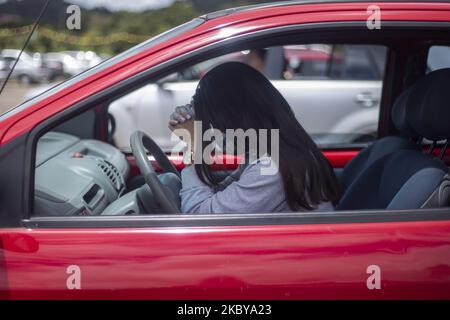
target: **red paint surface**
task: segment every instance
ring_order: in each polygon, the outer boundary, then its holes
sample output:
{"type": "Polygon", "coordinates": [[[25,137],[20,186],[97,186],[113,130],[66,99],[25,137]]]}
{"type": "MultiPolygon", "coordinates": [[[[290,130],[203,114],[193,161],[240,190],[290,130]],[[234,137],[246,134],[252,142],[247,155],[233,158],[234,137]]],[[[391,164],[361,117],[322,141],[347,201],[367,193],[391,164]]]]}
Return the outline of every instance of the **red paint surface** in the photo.
{"type": "Polygon", "coordinates": [[[359,152],[361,150],[357,149],[352,149],[354,150],[329,150],[323,151],[324,156],[328,159],[331,164],[333,168],[342,168],[346,166],[359,152]]]}
{"type": "Polygon", "coordinates": [[[131,299],[164,298],[189,299],[279,299],[328,298],[337,299],[450,298],[450,221],[440,222],[424,222],[361,224],[276,226],[130,229],[0,230],[4,257],[6,264],[7,288],[3,288],[3,297],[15,299],[44,298],[80,298],[87,299],[110,298],[131,299]],[[81,290],[67,290],[66,285],[66,267],[77,264],[81,269],[81,290]],[[366,270],[369,265],[378,265],[381,269],[382,290],[368,290],[366,284],[368,276],[366,270]]]}

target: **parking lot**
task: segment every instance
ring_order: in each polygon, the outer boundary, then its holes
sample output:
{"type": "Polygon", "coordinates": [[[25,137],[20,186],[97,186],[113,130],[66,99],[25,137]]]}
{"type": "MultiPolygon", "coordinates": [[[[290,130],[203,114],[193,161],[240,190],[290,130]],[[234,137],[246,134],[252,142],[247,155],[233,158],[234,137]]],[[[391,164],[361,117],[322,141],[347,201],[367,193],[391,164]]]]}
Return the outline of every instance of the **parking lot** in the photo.
{"type": "Polygon", "coordinates": [[[92,51],[70,51],[48,52],[44,53],[36,52],[21,52],[17,49],[6,49],[0,50],[0,82],[4,81],[14,66],[14,68],[10,76],[10,80],[0,97],[0,112],[3,112],[28,99],[48,89],[51,84],[61,81],[80,73],[98,64],[105,58],[92,51]]]}
{"type": "Polygon", "coordinates": [[[15,81],[10,81],[7,85],[0,97],[0,114],[1,114],[12,108],[20,103],[24,101],[27,92],[35,88],[40,85],[21,85],[15,81]]]}

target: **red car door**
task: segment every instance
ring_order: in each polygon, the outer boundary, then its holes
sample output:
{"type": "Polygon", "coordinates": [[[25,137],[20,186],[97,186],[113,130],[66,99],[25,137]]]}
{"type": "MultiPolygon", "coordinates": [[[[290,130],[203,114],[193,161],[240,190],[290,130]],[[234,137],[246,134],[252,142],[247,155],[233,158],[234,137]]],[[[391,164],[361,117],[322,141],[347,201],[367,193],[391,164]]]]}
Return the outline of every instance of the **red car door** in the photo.
{"type": "MultiPolygon", "coordinates": [[[[140,52],[79,81],[56,93],[15,111],[0,123],[0,175],[5,182],[0,187],[0,297],[13,299],[28,298],[110,298],[131,299],[135,298],[232,299],[367,298],[450,298],[450,213],[449,209],[398,211],[274,214],[269,213],[230,215],[164,215],[117,217],[60,217],[30,218],[30,196],[33,185],[32,167],[34,144],[40,133],[48,129],[46,121],[67,116],[84,102],[111,89],[118,90],[120,83],[149,71],[158,72],[158,66],[190,52],[228,38],[243,36],[248,33],[290,25],[338,23],[366,22],[368,4],[345,4],[307,5],[301,8],[287,6],[239,13],[215,22],[213,18],[185,36],[164,41],[140,52]]],[[[384,21],[450,21],[448,4],[406,4],[381,4],[384,21]]],[[[336,167],[342,167],[355,152],[351,150],[329,151],[327,156],[336,167]]]]}
{"type": "Polygon", "coordinates": [[[337,299],[450,298],[450,238],[450,214],[442,211],[415,217],[419,220],[426,218],[430,221],[403,221],[413,213],[392,213],[383,220],[399,220],[371,222],[384,219],[378,214],[347,215],[343,213],[330,217],[307,214],[295,217],[286,215],[271,217],[260,215],[248,217],[196,217],[161,219],[158,224],[172,227],[138,227],[150,223],[142,219],[110,222],[110,227],[95,227],[100,221],[75,220],[57,225],[40,221],[41,228],[29,227],[21,229],[1,229],[3,270],[1,286],[2,298],[19,299],[63,298],[172,299],[295,299],[328,298],[337,299]],[[174,227],[183,224],[199,226],[174,227]]]}

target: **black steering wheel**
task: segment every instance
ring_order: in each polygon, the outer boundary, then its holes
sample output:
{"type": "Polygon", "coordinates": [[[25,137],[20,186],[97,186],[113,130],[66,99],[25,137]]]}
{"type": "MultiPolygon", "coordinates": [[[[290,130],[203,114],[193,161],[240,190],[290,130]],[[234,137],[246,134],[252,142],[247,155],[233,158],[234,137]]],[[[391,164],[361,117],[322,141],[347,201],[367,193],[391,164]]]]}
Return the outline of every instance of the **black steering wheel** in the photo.
{"type": "Polygon", "coordinates": [[[148,158],[146,150],[153,156],[158,164],[165,172],[169,172],[174,174],[181,179],[180,174],[169,160],[165,153],[161,149],[148,135],[140,131],[136,131],[131,136],[130,141],[130,145],[137,164],[147,184],[151,190],[155,198],[166,213],[180,213],[180,209],[178,207],[169,190],[161,183],[149,159],[148,158]]]}

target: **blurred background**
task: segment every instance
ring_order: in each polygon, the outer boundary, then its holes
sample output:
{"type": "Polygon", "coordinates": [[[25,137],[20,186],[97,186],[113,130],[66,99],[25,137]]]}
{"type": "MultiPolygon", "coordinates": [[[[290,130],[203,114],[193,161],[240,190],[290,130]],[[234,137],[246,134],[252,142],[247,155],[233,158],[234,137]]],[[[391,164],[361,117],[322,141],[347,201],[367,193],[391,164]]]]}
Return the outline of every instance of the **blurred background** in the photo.
{"type": "MultiPolygon", "coordinates": [[[[20,58],[10,80],[0,98],[0,114],[7,110],[56,84],[97,64],[111,56],[115,55],[145,40],[202,14],[231,7],[275,1],[251,0],[82,0],[52,0],[41,20],[40,24],[20,58]],[[67,13],[67,8],[73,4],[78,5],[81,9],[80,29],[68,30],[66,23],[71,14],[67,13]]],[[[12,65],[15,61],[31,30],[34,22],[45,3],[45,0],[0,0],[0,85],[4,81],[12,65]]]]}

